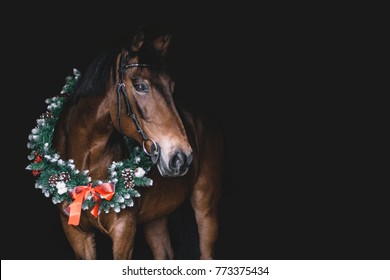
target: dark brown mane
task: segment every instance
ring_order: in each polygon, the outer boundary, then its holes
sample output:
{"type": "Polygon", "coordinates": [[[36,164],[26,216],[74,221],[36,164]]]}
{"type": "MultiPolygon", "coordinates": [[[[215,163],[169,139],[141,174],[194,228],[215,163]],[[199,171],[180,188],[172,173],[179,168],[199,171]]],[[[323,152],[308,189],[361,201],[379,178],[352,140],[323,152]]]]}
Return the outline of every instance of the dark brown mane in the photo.
{"type": "Polygon", "coordinates": [[[112,75],[113,80],[116,80],[116,59],[120,51],[117,47],[113,49],[110,49],[103,52],[90,64],[85,73],[82,74],[81,79],[78,84],[76,91],[74,95],[74,99],[77,100],[83,96],[92,96],[101,95],[105,93],[107,89],[107,83],[110,79],[110,75],[112,75]]]}
{"type": "MultiPolygon", "coordinates": [[[[75,93],[73,97],[76,102],[81,96],[96,96],[104,94],[107,90],[108,85],[107,84],[111,77],[114,82],[117,77],[116,64],[118,55],[119,55],[122,49],[127,47],[123,47],[121,48],[114,48],[104,51],[96,57],[88,67],[85,73],[83,73],[79,82],[75,93]]],[[[151,44],[145,44],[141,49],[135,52],[128,50],[128,54],[125,60],[127,61],[133,57],[138,57],[139,63],[142,63],[152,65],[152,73],[157,74],[166,70],[166,62],[161,54],[156,51],[151,44]]]]}

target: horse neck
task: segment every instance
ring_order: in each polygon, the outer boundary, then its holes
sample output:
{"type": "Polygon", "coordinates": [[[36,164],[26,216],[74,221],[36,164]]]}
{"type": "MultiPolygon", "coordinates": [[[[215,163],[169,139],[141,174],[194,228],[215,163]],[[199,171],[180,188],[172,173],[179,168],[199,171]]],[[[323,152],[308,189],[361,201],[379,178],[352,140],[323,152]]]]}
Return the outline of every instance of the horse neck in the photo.
{"type": "Polygon", "coordinates": [[[78,170],[88,170],[92,179],[106,179],[107,175],[107,168],[112,161],[120,159],[123,153],[123,148],[120,140],[112,124],[109,109],[107,98],[98,96],[82,97],[76,104],[71,105],[60,120],[55,139],[61,156],[68,159],[73,159],[78,170]]]}

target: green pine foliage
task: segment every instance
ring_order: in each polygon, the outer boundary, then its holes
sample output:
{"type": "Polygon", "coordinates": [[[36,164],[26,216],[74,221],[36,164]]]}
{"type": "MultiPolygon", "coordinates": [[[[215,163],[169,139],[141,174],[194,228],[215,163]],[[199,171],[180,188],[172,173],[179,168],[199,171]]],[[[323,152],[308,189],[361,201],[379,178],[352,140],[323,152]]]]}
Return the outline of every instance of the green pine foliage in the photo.
{"type": "MultiPolygon", "coordinates": [[[[31,151],[27,158],[32,161],[25,169],[31,170],[36,177],[36,182],[35,187],[41,190],[46,197],[51,197],[53,203],[56,204],[65,200],[71,202],[72,200],[70,193],[76,186],[87,186],[90,182],[94,186],[106,182],[115,184],[115,193],[112,199],[108,201],[102,198],[98,212],[102,211],[109,212],[112,208],[116,213],[125,208],[133,206],[133,198],[141,196],[135,187],[147,187],[153,184],[153,180],[143,175],[151,169],[153,164],[149,157],[143,151],[135,141],[129,138],[125,137],[125,141],[129,151],[129,158],[119,162],[112,162],[108,169],[109,178],[104,181],[97,180],[92,182],[88,174],[88,170],[80,171],[76,168],[73,159],[62,160],[59,155],[52,147],[52,143],[55,127],[62,111],[63,107],[70,95],[74,93],[77,83],[81,74],[77,69],[73,69],[73,76],[66,77],[66,82],[59,96],[52,97],[45,101],[48,105],[47,110],[37,121],[36,127],[32,129],[27,146],[31,151]],[[131,187],[126,186],[126,181],[122,175],[125,171],[130,172],[132,180],[131,187]]],[[[95,203],[90,197],[83,202],[83,209],[89,209],[94,207],[95,203]]]]}

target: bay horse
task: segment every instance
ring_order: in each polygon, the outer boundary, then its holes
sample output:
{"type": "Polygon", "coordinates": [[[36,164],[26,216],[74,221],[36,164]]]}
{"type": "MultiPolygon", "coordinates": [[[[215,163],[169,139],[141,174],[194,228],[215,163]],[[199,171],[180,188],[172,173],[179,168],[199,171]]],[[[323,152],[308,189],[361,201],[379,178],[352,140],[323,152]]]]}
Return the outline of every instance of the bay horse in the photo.
{"type": "Polygon", "coordinates": [[[67,102],[56,125],[52,145],[64,161],[72,159],[78,170],[89,170],[89,176],[94,180],[105,180],[109,175],[108,169],[111,163],[125,159],[129,154],[124,143],[123,136],[135,140],[154,164],[148,174],[153,181],[153,186],[137,189],[141,196],[133,200],[135,204],[118,211],[111,210],[94,215],[89,211],[81,211],[77,224],[70,224],[69,207],[72,202],[65,200],[59,203],[61,221],[64,232],[74,252],[76,259],[96,259],[95,234],[98,229],[112,239],[112,251],[114,259],[131,259],[137,225],[142,223],[145,239],[152,252],[154,259],[173,259],[174,255],[168,229],[168,216],[188,199],[194,211],[198,230],[200,259],[213,259],[215,255],[214,248],[218,233],[218,220],[217,213],[221,190],[223,157],[223,138],[217,127],[211,126],[205,119],[175,105],[173,95],[175,84],[167,69],[167,52],[172,38],[172,34],[144,26],[136,31],[130,39],[128,45],[116,50],[109,50],[98,56],[81,76],[71,102],[67,102]]]}

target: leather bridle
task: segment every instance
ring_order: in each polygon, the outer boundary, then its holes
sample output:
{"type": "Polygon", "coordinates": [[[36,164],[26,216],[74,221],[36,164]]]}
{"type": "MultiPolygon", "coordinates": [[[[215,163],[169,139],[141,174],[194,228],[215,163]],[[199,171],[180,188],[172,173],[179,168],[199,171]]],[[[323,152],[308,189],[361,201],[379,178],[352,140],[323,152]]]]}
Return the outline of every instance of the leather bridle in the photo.
{"type": "Polygon", "coordinates": [[[121,53],[120,61],[120,65],[118,71],[117,97],[117,117],[119,124],[119,131],[123,134],[121,122],[121,95],[123,95],[125,102],[127,114],[128,117],[131,117],[135,125],[137,130],[143,140],[143,144],[142,142],[144,152],[150,157],[153,163],[157,163],[160,153],[160,148],[157,142],[147,136],[141,126],[130,101],[126,90],[126,86],[123,80],[123,76],[126,71],[127,70],[134,67],[153,67],[149,64],[137,63],[133,63],[127,64],[122,54],[121,53]],[[147,142],[151,142],[150,151],[148,151],[146,146],[147,142]]]}

